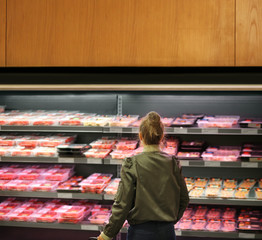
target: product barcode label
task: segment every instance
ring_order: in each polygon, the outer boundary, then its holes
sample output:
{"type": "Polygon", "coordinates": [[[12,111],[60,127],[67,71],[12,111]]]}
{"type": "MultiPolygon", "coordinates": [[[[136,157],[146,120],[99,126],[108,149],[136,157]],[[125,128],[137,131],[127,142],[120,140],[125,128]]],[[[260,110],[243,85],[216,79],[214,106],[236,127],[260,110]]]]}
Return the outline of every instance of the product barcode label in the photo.
{"type": "Polygon", "coordinates": [[[61,163],[74,163],[74,158],[58,158],[58,162],[61,163]]]}
{"type": "Polygon", "coordinates": [[[245,129],[241,129],[241,133],[244,134],[249,134],[254,135],[258,134],[258,129],[254,129],[244,128],[245,129]]]}
{"type": "Polygon", "coordinates": [[[255,234],[249,233],[239,233],[239,238],[251,239],[255,239],[255,234]]]}
{"type": "Polygon", "coordinates": [[[214,128],[203,128],[202,130],[202,134],[218,134],[218,129],[214,128]]]}
{"type": "Polygon", "coordinates": [[[210,161],[206,161],[205,164],[205,166],[210,167],[220,167],[220,162],[210,161]]]}
{"type": "Polygon", "coordinates": [[[174,128],[173,132],[177,134],[186,134],[187,133],[187,129],[185,128],[174,128]]]}
{"type": "Polygon", "coordinates": [[[70,198],[70,200],[73,196],[72,193],[57,193],[58,198],[70,198]]]}
{"type": "Polygon", "coordinates": [[[258,163],[253,162],[255,163],[251,162],[242,162],[241,165],[241,167],[246,168],[258,168],[258,163]]]}
{"type": "Polygon", "coordinates": [[[100,158],[87,158],[87,163],[92,164],[102,164],[102,159],[100,158]]]}

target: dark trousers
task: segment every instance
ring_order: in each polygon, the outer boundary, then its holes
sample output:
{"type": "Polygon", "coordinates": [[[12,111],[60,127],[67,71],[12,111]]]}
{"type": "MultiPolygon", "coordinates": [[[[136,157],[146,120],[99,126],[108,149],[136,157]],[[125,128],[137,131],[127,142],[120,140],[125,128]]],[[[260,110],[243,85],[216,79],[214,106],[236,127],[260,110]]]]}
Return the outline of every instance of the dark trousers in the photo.
{"type": "Polygon", "coordinates": [[[174,228],[174,223],[166,222],[147,222],[145,223],[135,225],[131,225],[128,230],[127,239],[128,240],[176,240],[174,228]]]}

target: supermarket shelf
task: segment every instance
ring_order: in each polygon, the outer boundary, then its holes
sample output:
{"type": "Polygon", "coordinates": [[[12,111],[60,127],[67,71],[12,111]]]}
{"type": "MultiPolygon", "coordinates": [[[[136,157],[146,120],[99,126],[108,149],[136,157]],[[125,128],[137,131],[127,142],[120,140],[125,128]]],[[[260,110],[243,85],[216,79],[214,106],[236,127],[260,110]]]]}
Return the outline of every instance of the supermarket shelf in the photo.
{"type": "Polygon", "coordinates": [[[186,167],[217,167],[236,168],[262,168],[262,162],[245,162],[241,161],[233,162],[228,162],[212,161],[194,160],[180,160],[180,162],[181,166],[186,167]]]}
{"type": "MultiPolygon", "coordinates": [[[[118,159],[112,159],[108,157],[104,159],[100,158],[96,158],[74,157],[17,157],[2,157],[4,156],[0,157],[0,162],[10,162],[23,163],[23,162],[30,163],[61,163],[84,164],[95,164],[118,165],[122,165],[123,161],[124,160],[118,159]]],[[[262,168],[262,162],[245,162],[241,161],[235,162],[226,162],[214,161],[192,160],[185,160],[181,159],[180,162],[181,166],[186,167],[217,167],[224,168],[222,167],[229,168],[262,168]]]]}
{"type": "Polygon", "coordinates": [[[254,198],[242,199],[232,199],[214,198],[205,198],[201,197],[203,198],[190,198],[190,203],[193,204],[207,204],[215,205],[217,204],[222,205],[226,205],[243,206],[262,206],[262,201],[254,198]]]}
{"type": "Polygon", "coordinates": [[[51,132],[49,131],[56,132],[92,132],[101,133],[103,132],[103,128],[101,127],[97,127],[79,126],[0,126],[0,131],[22,131],[26,132],[30,131],[37,132],[51,132]]]}
{"type": "MultiPolygon", "coordinates": [[[[0,126],[0,131],[8,131],[41,132],[74,132],[72,133],[79,132],[86,132],[107,133],[127,133],[131,134],[133,133],[137,134],[139,131],[139,127],[102,127],[80,126],[0,126]]],[[[209,128],[187,127],[165,127],[165,134],[192,134],[215,135],[262,135],[262,129],[254,128],[209,128]]]]}
{"type": "Polygon", "coordinates": [[[115,195],[108,194],[104,194],[103,196],[104,200],[114,200],[115,195]]]}
{"type": "MultiPolygon", "coordinates": [[[[100,231],[104,228],[103,227],[102,225],[94,225],[86,223],[77,224],[73,224],[65,223],[67,224],[59,223],[46,223],[24,222],[18,222],[0,221],[0,226],[11,227],[23,227],[36,228],[59,229],[77,230],[88,231],[100,231]]],[[[194,237],[204,237],[221,238],[244,239],[262,239],[262,233],[258,233],[238,232],[221,232],[199,231],[186,231],[176,230],[176,234],[177,236],[194,237]]],[[[121,231],[123,233],[127,233],[127,228],[122,228],[121,231]]]]}
{"type": "MultiPolygon", "coordinates": [[[[219,238],[223,238],[242,239],[262,239],[262,233],[235,232],[220,232],[202,231],[198,231],[180,230],[175,230],[176,234],[176,236],[191,237],[200,237],[219,238]]],[[[125,227],[126,228],[122,228],[121,231],[123,233],[127,233],[127,228],[125,227]]]]}
{"type": "Polygon", "coordinates": [[[78,193],[58,192],[42,192],[34,191],[36,192],[22,191],[0,191],[0,196],[17,197],[23,197],[42,198],[54,198],[73,199],[82,199],[99,200],[103,200],[103,196],[102,194],[82,193],[78,193]]]}
{"type": "Polygon", "coordinates": [[[0,162],[18,162],[16,163],[23,162],[42,163],[64,163],[83,164],[101,164],[103,163],[103,159],[99,158],[89,158],[81,157],[77,158],[71,157],[0,157],[0,162]]]}
{"type": "Polygon", "coordinates": [[[58,229],[80,230],[93,231],[100,231],[102,228],[103,227],[99,225],[95,225],[84,223],[80,224],[60,223],[44,223],[26,222],[4,221],[0,221],[0,226],[13,227],[20,227],[39,228],[58,229]]]}

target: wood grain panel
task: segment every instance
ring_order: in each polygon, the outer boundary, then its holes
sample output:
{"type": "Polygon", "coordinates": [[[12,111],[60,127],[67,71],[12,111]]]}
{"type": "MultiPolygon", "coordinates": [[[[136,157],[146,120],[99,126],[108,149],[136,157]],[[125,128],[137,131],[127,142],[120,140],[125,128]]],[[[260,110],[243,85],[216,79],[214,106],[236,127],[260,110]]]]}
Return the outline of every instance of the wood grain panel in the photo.
{"type": "Polygon", "coordinates": [[[6,66],[5,65],[5,59],[6,37],[6,0],[0,0],[0,67],[6,66]]]}
{"type": "Polygon", "coordinates": [[[7,62],[8,66],[230,66],[234,65],[234,0],[137,0],[14,0],[8,0],[8,36],[7,62]]]}
{"type": "Polygon", "coordinates": [[[236,66],[262,66],[262,0],[236,0],[236,66]]]}

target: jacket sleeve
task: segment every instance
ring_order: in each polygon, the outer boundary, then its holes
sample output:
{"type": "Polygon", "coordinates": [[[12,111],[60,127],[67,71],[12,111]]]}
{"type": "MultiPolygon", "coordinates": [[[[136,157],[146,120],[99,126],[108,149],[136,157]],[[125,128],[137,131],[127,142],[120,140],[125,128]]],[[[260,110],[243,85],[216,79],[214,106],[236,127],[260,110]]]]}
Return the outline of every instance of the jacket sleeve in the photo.
{"type": "Polygon", "coordinates": [[[133,206],[134,202],[135,194],[136,179],[134,170],[135,168],[134,164],[134,160],[131,158],[127,158],[123,164],[121,171],[121,178],[113,206],[112,207],[112,214],[109,220],[109,222],[105,227],[104,231],[103,231],[105,235],[112,238],[117,235],[117,234],[120,230],[122,228],[123,224],[126,219],[129,212],[133,206]]]}
{"type": "Polygon", "coordinates": [[[176,222],[178,222],[181,218],[183,215],[183,214],[189,203],[189,197],[187,187],[185,182],[184,177],[182,174],[181,168],[179,162],[178,163],[175,159],[174,161],[176,162],[175,167],[176,168],[179,170],[175,172],[178,174],[177,178],[179,182],[180,188],[180,201],[178,213],[177,220],[176,222]]]}

